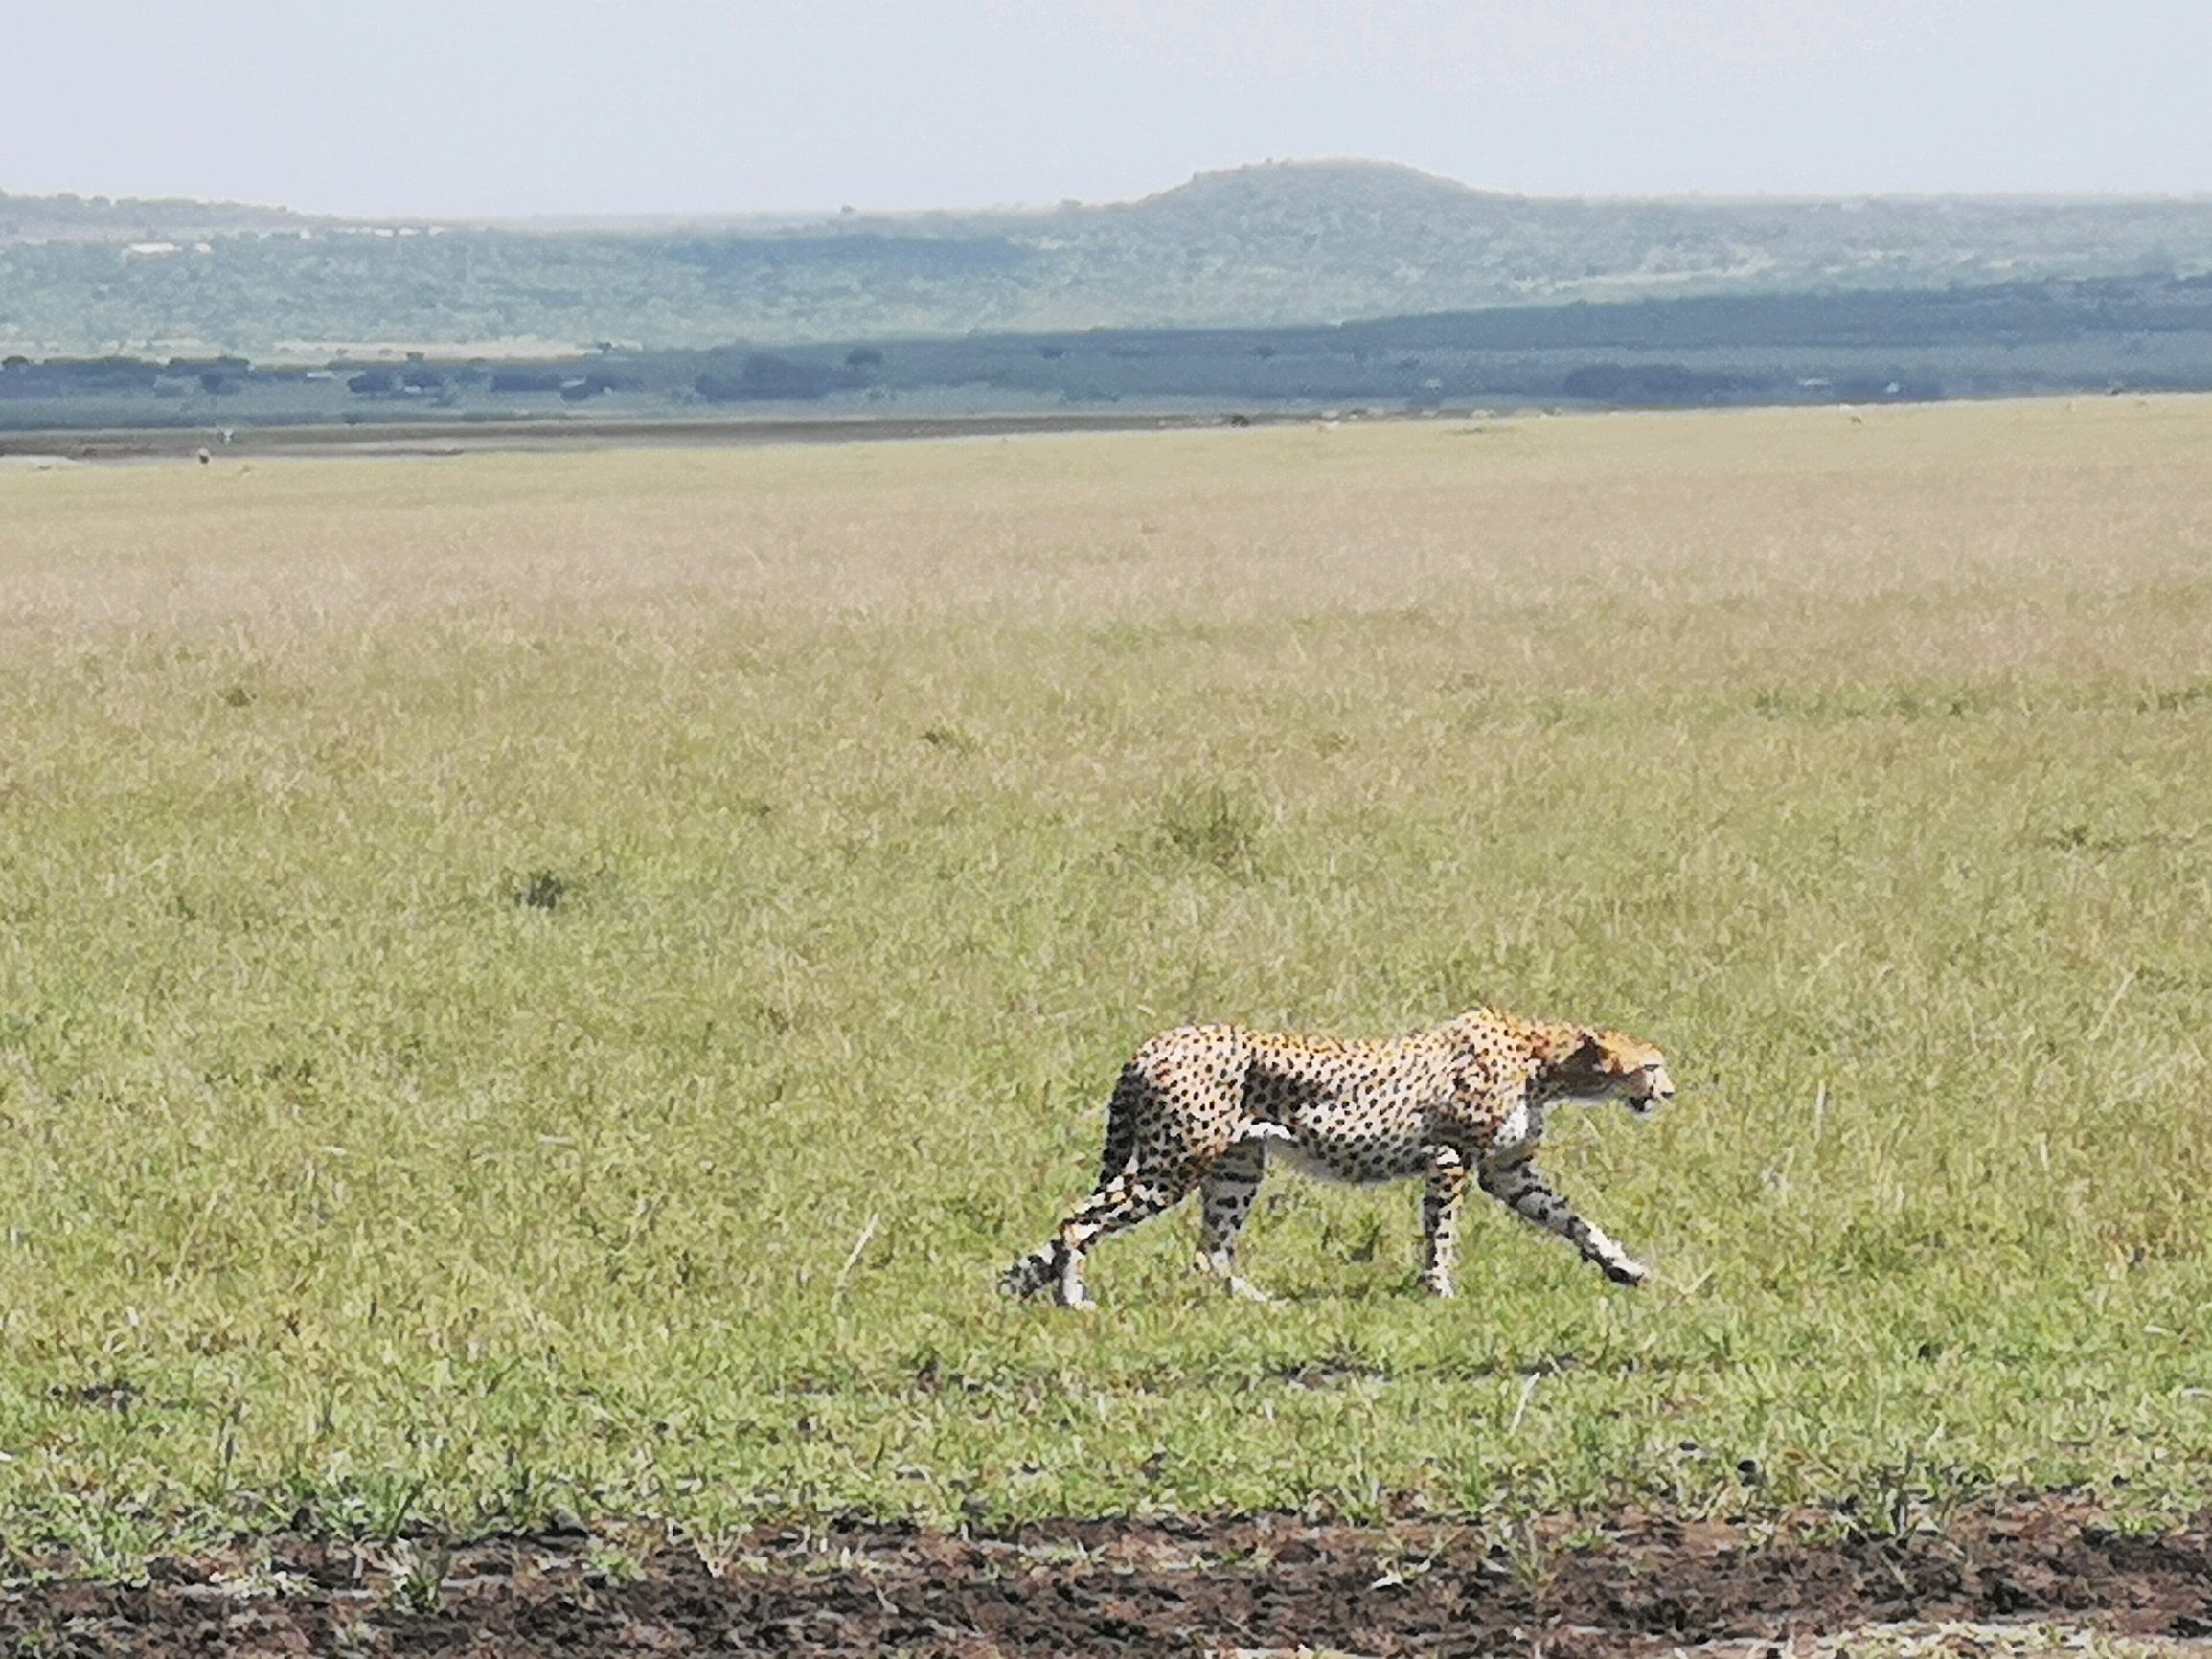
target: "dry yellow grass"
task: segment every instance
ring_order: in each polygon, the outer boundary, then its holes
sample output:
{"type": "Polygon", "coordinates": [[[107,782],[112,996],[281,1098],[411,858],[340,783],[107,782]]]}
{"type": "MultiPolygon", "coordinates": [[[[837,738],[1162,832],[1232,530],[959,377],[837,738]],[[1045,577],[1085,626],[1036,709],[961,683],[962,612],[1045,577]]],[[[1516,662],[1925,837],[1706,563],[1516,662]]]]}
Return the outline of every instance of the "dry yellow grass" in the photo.
{"type": "MultiPolygon", "coordinates": [[[[1699,649],[1646,668],[1693,682],[1776,667],[1797,671],[1804,650],[1868,647],[1867,621],[1896,625],[1878,665],[1910,673],[2001,672],[2094,661],[2123,673],[2156,670],[2133,626],[2118,640],[2061,596],[2199,575],[2203,553],[2207,414],[2201,398],[1461,421],[835,447],[144,466],[0,475],[8,535],[0,612],[11,631],[364,625],[415,613],[498,612],[522,622],[721,603],[795,616],[1090,622],[1196,618],[1210,625],[1408,607],[1532,616],[1581,598],[1630,610],[1700,612],[1699,649]],[[1915,625],[1945,598],[1979,602],[1963,639],[1915,625]]],[[[1544,678],[1587,660],[1569,627],[1508,642],[1544,678]]]]}

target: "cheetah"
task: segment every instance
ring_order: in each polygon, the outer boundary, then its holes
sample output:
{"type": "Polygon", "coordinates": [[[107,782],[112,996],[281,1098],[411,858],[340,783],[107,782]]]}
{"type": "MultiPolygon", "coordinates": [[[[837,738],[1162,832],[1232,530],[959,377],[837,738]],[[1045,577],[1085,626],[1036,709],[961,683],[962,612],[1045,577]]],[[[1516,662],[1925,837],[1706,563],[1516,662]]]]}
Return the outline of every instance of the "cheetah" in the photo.
{"type": "Polygon", "coordinates": [[[1550,1192],[1531,1165],[1549,1106],[1619,1100],[1640,1118],[1672,1099],[1675,1090],[1660,1050],[1618,1033],[1476,1009],[1430,1032],[1385,1042],[1359,1042],[1257,1032],[1225,1023],[1184,1027],[1153,1036],[1126,1064],[1112,1095],[1098,1187],[1038,1249],[1018,1259],[999,1282],[1005,1295],[1029,1298],[1048,1290],[1062,1307],[1092,1307],[1083,1281],[1084,1258],[1099,1239],[1168,1211],[1196,1187],[1203,1198],[1197,1267],[1244,1300],[1268,1300],[1235,1272],[1235,1241],[1268,1165],[1278,1162],[1321,1179],[1364,1184],[1424,1176],[1422,1285],[1439,1298],[1453,1296],[1459,1218],[1468,1178],[1527,1221],[1563,1238],[1617,1284],[1638,1285],[1650,1271],[1550,1192]]]}

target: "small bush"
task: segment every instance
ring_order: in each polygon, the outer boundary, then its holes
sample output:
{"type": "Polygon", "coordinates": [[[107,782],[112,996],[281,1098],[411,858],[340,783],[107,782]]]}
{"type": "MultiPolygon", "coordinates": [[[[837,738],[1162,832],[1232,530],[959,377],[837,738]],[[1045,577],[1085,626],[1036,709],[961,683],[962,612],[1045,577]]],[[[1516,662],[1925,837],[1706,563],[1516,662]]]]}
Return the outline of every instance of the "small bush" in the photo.
{"type": "Polygon", "coordinates": [[[552,871],[540,870],[532,873],[520,885],[516,894],[516,901],[523,906],[548,911],[555,910],[569,890],[569,883],[552,871]]]}
{"type": "Polygon", "coordinates": [[[1266,820],[1260,805],[1246,794],[1215,782],[1183,787],[1168,795],[1158,810],[1157,825],[1160,843],[1175,855],[1239,878],[1249,878],[1259,869],[1266,820]]]}

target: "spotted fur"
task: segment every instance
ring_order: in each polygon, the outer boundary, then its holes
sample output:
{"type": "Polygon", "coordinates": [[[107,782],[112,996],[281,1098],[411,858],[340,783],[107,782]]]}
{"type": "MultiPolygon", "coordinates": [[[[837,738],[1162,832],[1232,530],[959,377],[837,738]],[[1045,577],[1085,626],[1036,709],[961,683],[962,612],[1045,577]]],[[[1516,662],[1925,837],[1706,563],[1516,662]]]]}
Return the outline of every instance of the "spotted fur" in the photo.
{"type": "Polygon", "coordinates": [[[1649,1270],[1549,1191],[1531,1166],[1549,1105],[1620,1100],[1641,1116],[1673,1097],[1673,1086],[1659,1050],[1618,1033],[1475,1010],[1433,1031],[1380,1044],[1256,1032],[1230,1025],[1188,1026],[1153,1036],[1126,1064],[1112,1096],[1098,1187],[1042,1246],[1016,1261],[1000,1282],[1009,1296],[1051,1294],[1061,1306],[1091,1307],[1083,1282],[1084,1258],[1098,1239],[1161,1214],[1197,1188],[1203,1203],[1197,1269],[1220,1277],[1234,1295],[1266,1300],[1235,1273],[1234,1244],[1268,1164],[1280,1162],[1320,1178],[1358,1183],[1425,1178],[1423,1285],[1439,1296],[1452,1296],[1459,1218],[1468,1179],[1528,1221],[1562,1237],[1617,1284],[1639,1284],[1649,1270]]]}

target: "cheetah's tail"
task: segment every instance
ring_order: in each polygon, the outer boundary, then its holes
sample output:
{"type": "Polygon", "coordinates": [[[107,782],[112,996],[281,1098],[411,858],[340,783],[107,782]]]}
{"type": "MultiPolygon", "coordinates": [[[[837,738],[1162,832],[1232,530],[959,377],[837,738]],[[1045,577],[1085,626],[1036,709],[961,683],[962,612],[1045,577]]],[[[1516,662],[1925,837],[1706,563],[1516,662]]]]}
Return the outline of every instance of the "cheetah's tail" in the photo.
{"type": "Polygon", "coordinates": [[[1135,1164],[1139,1132],[1139,1107],[1148,1083],[1134,1063],[1124,1067],[1111,1096],[1097,1188],[1103,1192],[1118,1179],[1130,1173],[1135,1164]]]}
{"type": "Polygon", "coordinates": [[[1064,1248],[1056,1239],[1018,1259],[1002,1276],[999,1282],[1000,1294],[1014,1298],[1026,1298],[1038,1295],[1061,1276],[1064,1248]]]}
{"type": "MultiPolygon", "coordinates": [[[[1097,1192],[1104,1193],[1119,1184],[1134,1170],[1139,1135],[1139,1108],[1146,1082],[1135,1064],[1125,1066],[1111,1097],[1097,1192]]],[[[999,1279],[999,1290],[1005,1295],[1020,1299],[1037,1295],[1060,1279],[1064,1268],[1066,1245],[1058,1236],[1017,1260],[999,1279]]]]}

